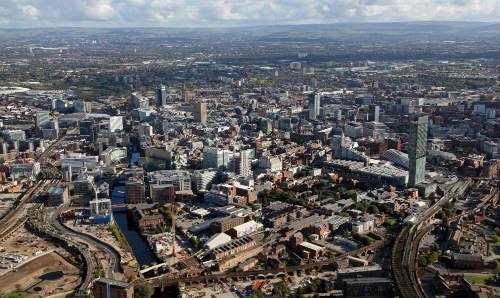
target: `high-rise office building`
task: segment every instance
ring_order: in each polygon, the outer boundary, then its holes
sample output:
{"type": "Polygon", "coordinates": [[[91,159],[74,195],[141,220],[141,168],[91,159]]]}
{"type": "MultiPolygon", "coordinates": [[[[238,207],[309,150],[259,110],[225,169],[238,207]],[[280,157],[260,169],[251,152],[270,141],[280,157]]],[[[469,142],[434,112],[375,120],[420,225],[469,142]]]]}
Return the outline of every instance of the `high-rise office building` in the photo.
{"type": "Polygon", "coordinates": [[[208,122],[207,121],[207,107],[206,103],[202,102],[199,102],[194,104],[194,118],[195,122],[204,123],[208,122]]]}
{"type": "Polygon", "coordinates": [[[273,128],[273,124],[271,119],[263,118],[260,122],[260,129],[264,132],[262,133],[268,134],[272,132],[273,128]]]}
{"type": "Polygon", "coordinates": [[[214,168],[217,169],[222,166],[223,162],[223,151],[217,148],[213,148],[205,147],[203,150],[203,160],[202,164],[204,169],[214,168]]]}
{"type": "Polygon", "coordinates": [[[0,153],[5,154],[9,152],[9,144],[6,142],[2,142],[0,146],[0,153]]]}
{"type": "Polygon", "coordinates": [[[234,161],[234,153],[228,150],[210,147],[205,147],[203,150],[203,160],[202,164],[204,169],[208,169],[212,168],[220,170],[225,170],[231,167],[234,161]]]}
{"type": "Polygon", "coordinates": [[[377,105],[371,105],[369,106],[368,117],[368,121],[379,122],[380,107],[377,105]]]}
{"type": "Polygon", "coordinates": [[[94,121],[89,119],[90,120],[83,120],[79,121],[79,125],[80,135],[92,135],[93,125],[94,127],[94,121]]]}
{"type": "Polygon", "coordinates": [[[73,106],[74,112],[79,113],[85,113],[85,102],[82,100],[77,100],[73,101],[73,106]]]}
{"type": "Polygon", "coordinates": [[[195,186],[196,191],[201,191],[208,190],[210,185],[215,181],[217,175],[217,171],[207,170],[195,170],[193,173],[194,186],[195,186]]]}
{"type": "Polygon", "coordinates": [[[320,114],[320,94],[318,93],[312,93],[314,94],[310,94],[308,103],[309,115],[309,120],[316,120],[318,115],[320,114]]]}
{"type": "Polygon", "coordinates": [[[343,131],[341,135],[332,135],[332,154],[333,158],[338,159],[352,160],[356,161],[360,161],[368,165],[370,158],[363,152],[359,151],[354,147],[352,143],[347,143],[343,131]]]}
{"type": "Polygon", "coordinates": [[[93,141],[96,139],[99,132],[99,126],[94,123],[94,120],[90,119],[85,120],[79,121],[79,127],[80,135],[90,136],[90,140],[93,141]]]}
{"type": "Polygon", "coordinates": [[[156,98],[158,107],[161,107],[166,105],[167,103],[167,96],[166,87],[163,85],[161,85],[157,88],[156,93],[156,98]]]}
{"type": "Polygon", "coordinates": [[[26,135],[25,131],[21,130],[7,130],[2,133],[5,139],[12,142],[17,141],[26,140],[26,135]]]}
{"type": "Polygon", "coordinates": [[[49,126],[50,128],[55,130],[59,130],[59,121],[57,118],[49,122],[49,126]]]}
{"type": "Polygon", "coordinates": [[[149,108],[149,100],[141,94],[137,92],[133,92],[131,95],[130,102],[132,106],[132,107],[136,108],[147,109],[149,108]]]}
{"type": "Polygon", "coordinates": [[[109,119],[109,132],[114,132],[123,130],[123,117],[121,116],[111,116],[109,119]]]}
{"type": "Polygon", "coordinates": [[[40,129],[46,126],[50,121],[50,112],[48,111],[37,111],[36,114],[36,126],[39,130],[40,129]]]}
{"type": "Polygon", "coordinates": [[[74,100],[73,102],[73,106],[74,112],[79,113],[91,113],[92,107],[92,103],[90,102],[86,102],[83,100],[74,100]]]}
{"type": "Polygon", "coordinates": [[[236,161],[235,166],[236,173],[244,177],[249,177],[253,175],[253,173],[251,167],[252,150],[250,149],[246,149],[248,150],[244,150],[240,151],[239,156],[234,160],[236,161]]]}
{"type": "Polygon", "coordinates": [[[424,181],[425,177],[426,154],[427,136],[428,116],[420,116],[416,121],[412,121],[410,125],[409,134],[408,150],[409,162],[409,186],[413,187],[414,186],[424,181]]]}
{"type": "Polygon", "coordinates": [[[138,133],[140,138],[149,137],[151,137],[153,134],[153,127],[148,123],[141,123],[138,128],[138,133]]]}

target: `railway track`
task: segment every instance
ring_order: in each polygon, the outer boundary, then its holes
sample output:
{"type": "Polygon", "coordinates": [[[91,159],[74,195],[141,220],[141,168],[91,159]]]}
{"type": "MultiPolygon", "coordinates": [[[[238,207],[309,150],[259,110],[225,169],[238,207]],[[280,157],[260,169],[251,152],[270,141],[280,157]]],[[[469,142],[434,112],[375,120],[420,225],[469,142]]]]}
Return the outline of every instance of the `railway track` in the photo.
{"type": "Polygon", "coordinates": [[[404,227],[396,239],[392,252],[391,264],[393,275],[400,293],[402,297],[409,298],[420,297],[426,297],[418,278],[418,270],[417,263],[418,249],[421,241],[425,234],[431,231],[434,225],[424,223],[436,215],[442,208],[442,206],[451,201],[454,195],[462,196],[471,183],[464,181],[459,181],[448,186],[445,195],[433,205],[419,215],[413,225],[404,227]]]}
{"type": "Polygon", "coordinates": [[[333,264],[336,261],[351,256],[358,255],[364,252],[377,249],[387,244],[387,240],[382,240],[365,247],[334,257],[306,264],[294,266],[288,266],[284,268],[279,268],[263,270],[253,270],[241,272],[231,272],[217,273],[205,275],[187,276],[173,276],[165,275],[146,279],[155,286],[161,287],[178,284],[180,282],[203,282],[236,278],[241,278],[259,276],[266,276],[270,274],[290,273],[295,272],[307,271],[319,268],[333,264]]]}
{"type": "Polygon", "coordinates": [[[121,257],[118,251],[110,245],[94,237],[84,233],[76,231],[64,225],[60,220],[60,216],[61,212],[65,209],[64,205],[58,209],[51,215],[50,220],[51,225],[56,229],[63,235],[79,239],[88,246],[92,246],[103,251],[110,259],[110,265],[105,275],[110,278],[113,278],[115,272],[122,273],[121,262],[121,257]]]}
{"type": "Polygon", "coordinates": [[[36,192],[45,190],[50,184],[54,183],[53,178],[48,180],[42,180],[38,182],[31,188],[24,193],[18,201],[14,203],[14,207],[3,217],[0,220],[0,229],[1,227],[0,235],[3,239],[5,237],[4,233],[10,228],[12,224],[16,222],[20,215],[24,210],[24,206],[29,200],[36,192]]]}
{"type": "Polygon", "coordinates": [[[96,276],[96,268],[95,261],[93,257],[90,253],[89,247],[82,244],[71,240],[56,232],[49,230],[45,222],[40,222],[34,217],[28,219],[27,224],[28,229],[35,233],[41,234],[45,236],[49,237],[58,241],[64,243],[67,249],[72,252],[77,251],[83,256],[85,276],[77,291],[76,296],[86,297],[91,283],[96,276]]]}
{"type": "MultiPolygon", "coordinates": [[[[5,231],[16,221],[19,216],[19,213],[23,211],[25,205],[29,200],[36,192],[40,190],[40,187],[43,187],[42,190],[46,190],[46,188],[60,179],[56,179],[46,178],[48,179],[41,179],[32,187],[25,192],[17,202],[15,202],[13,207],[5,216],[0,219],[0,228],[5,230],[0,231],[0,236],[5,237],[1,234],[5,231]]],[[[50,155],[53,149],[58,147],[61,142],[65,140],[66,136],[59,139],[53,143],[38,157],[37,161],[41,164],[47,163],[47,159],[50,155]]]]}
{"type": "Polygon", "coordinates": [[[392,252],[391,264],[393,275],[398,287],[402,297],[416,297],[414,291],[411,280],[404,270],[405,264],[405,248],[407,240],[409,237],[410,227],[405,227],[396,239],[392,252]]]}

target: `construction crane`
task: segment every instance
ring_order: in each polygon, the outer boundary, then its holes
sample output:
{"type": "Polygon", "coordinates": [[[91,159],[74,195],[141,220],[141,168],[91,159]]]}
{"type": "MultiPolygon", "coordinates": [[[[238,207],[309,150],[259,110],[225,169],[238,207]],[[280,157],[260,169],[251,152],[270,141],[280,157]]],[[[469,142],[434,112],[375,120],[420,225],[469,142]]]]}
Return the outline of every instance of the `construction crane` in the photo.
{"type": "Polygon", "coordinates": [[[169,187],[168,190],[168,198],[170,202],[171,225],[172,241],[172,257],[175,258],[176,256],[175,248],[176,240],[176,217],[175,196],[175,191],[174,187],[169,187]]]}

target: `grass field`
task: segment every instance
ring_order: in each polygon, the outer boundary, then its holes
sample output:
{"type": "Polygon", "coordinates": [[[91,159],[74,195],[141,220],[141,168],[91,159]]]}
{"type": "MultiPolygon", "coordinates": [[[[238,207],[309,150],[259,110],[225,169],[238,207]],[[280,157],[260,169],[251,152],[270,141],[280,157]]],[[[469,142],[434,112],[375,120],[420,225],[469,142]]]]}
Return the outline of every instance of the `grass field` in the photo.
{"type": "Polygon", "coordinates": [[[12,292],[11,292],[1,297],[4,298],[20,298],[25,297],[29,294],[27,292],[23,291],[14,291],[12,292]]]}
{"type": "Polygon", "coordinates": [[[486,284],[493,281],[493,275],[486,275],[482,276],[466,277],[465,278],[466,280],[471,283],[476,284],[486,284]]]}

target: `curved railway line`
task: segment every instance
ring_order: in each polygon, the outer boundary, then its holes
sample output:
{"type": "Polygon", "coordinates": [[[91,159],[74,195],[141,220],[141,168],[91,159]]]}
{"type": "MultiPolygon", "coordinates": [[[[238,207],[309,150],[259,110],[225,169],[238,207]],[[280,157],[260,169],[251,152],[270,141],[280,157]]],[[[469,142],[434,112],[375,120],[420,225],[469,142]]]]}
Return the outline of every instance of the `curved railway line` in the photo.
{"type": "Polygon", "coordinates": [[[67,249],[72,250],[76,250],[83,256],[84,260],[84,269],[85,274],[84,278],[77,291],[76,296],[86,297],[89,288],[92,281],[96,275],[96,269],[94,257],[90,253],[88,246],[78,242],[73,241],[65,237],[60,234],[50,230],[45,223],[41,223],[35,218],[29,218],[26,224],[28,228],[33,232],[38,233],[56,240],[66,245],[67,249]]]}
{"type": "Polygon", "coordinates": [[[109,278],[113,278],[115,272],[122,272],[121,263],[121,257],[119,252],[115,248],[99,239],[84,233],[76,231],[72,229],[61,223],[60,219],[60,215],[65,206],[55,211],[50,219],[50,224],[62,234],[68,236],[74,237],[77,239],[81,239],[81,242],[85,243],[86,245],[90,245],[97,248],[101,250],[108,256],[109,256],[110,264],[106,274],[109,278]]]}
{"type": "Polygon", "coordinates": [[[419,280],[418,275],[417,259],[419,246],[422,239],[425,235],[432,230],[433,224],[425,224],[441,210],[443,205],[451,201],[454,195],[462,196],[470,185],[470,181],[459,181],[448,186],[443,197],[434,204],[419,215],[413,225],[404,227],[396,239],[393,248],[391,262],[392,272],[401,296],[405,298],[426,297],[419,280]]]}

